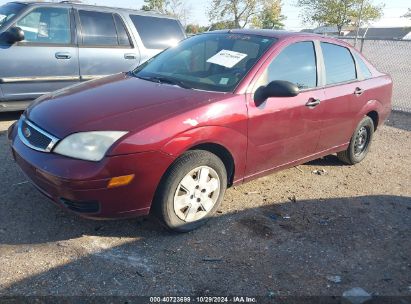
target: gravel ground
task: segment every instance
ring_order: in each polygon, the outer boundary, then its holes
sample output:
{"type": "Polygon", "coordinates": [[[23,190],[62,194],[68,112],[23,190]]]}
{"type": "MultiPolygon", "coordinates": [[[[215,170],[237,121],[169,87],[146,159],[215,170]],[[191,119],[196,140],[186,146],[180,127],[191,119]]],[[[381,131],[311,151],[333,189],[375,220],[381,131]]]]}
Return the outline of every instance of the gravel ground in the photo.
{"type": "Polygon", "coordinates": [[[250,295],[257,296],[294,295],[340,295],[351,288],[360,287],[372,295],[397,296],[411,296],[411,115],[397,113],[391,117],[388,126],[379,128],[369,155],[364,162],[355,166],[345,166],[332,156],[280,172],[228,190],[221,210],[208,224],[196,231],[185,234],[170,233],[160,226],[156,220],[149,218],[120,221],[90,221],[62,211],[49,202],[28,183],[11,158],[4,130],[19,114],[0,114],[0,295],[195,295],[250,295]],[[316,175],[311,171],[325,169],[325,175],[316,175]]]}

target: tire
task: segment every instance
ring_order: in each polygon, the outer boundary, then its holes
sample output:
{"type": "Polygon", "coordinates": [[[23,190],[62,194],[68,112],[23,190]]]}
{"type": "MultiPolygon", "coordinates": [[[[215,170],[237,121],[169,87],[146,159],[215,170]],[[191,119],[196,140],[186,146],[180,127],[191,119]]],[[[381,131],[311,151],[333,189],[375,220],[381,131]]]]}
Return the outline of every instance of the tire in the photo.
{"type": "Polygon", "coordinates": [[[351,138],[349,146],[347,150],[337,153],[338,159],[345,163],[349,165],[354,165],[360,162],[365,158],[368,153],[372,140],[374,132],[374,125],[373,121],[369,116],[365,116],[360,122],[351,138]]]}
{"type": "Polygon", "coordinates": [[[155,214],[165,225],[169,229],[180,232],[187,232],[195,229],[206,223],[214,213],[220,206],[227,187],[227,173],[224,165],[220,158],[210,152],[201,150],[193,150],[185,153],[174,162],[164,175],[155,196],[153,210],[155,214]]]}

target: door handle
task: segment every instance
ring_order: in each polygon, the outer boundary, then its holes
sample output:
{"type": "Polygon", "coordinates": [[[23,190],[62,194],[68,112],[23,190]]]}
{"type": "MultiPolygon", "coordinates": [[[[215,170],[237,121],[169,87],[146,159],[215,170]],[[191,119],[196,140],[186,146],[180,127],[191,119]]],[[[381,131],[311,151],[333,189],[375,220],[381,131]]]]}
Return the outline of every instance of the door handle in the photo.
{"type": "Polygon", "coordinates": [[[71,54],[67,52],[59,52],[55,54],[55,57],[58,59],[69,59],[71,58],[71,54]]]}
{"type": "Polygon", "coordinates": [[[306,104],[307,107],[312,108],[316,107],[317,106],[321,103],[320,99],[317,99],[311,98],[306,104]]]}
{"type": "Polygon", "coordinates": [[[136,59],[136,54],[132,53],[126,53],[125,55],[124,53],[124,58],[128,60],[132,60],[136,59]]]}
{"type": "Polygon", "coordinates": [[[365,90],[359,87],[357,87],[354,92],[354,94],[358,96],[362,95],[365,91],[365,90]]]}

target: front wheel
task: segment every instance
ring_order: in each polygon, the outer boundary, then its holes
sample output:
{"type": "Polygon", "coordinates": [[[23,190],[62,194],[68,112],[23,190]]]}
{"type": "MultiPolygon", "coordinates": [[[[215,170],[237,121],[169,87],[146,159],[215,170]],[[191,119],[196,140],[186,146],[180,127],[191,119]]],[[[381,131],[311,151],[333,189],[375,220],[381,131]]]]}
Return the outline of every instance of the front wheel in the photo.
{"type": "Polygon", "coordinates": [[[165,224],[170,229],[181,232],[187,232],[195,229],[205,223],[221,204],[227,185],[227,173],[223,162],[215,155],[207,151],[197,150],[185,152],[180,158],[178,158],[165,174],[157,191],[154,203],[154,210],[156,214],[165,224]]]}
{"type": "Polygon", "coordinates": [[[343,162],[350,165],[353,165],[362,161],[366,156],[369,150],[371,142],[373,137],[374,131],[374,125],[373,121],[369,116],[365,116],[361,121],[357,127],[351,139],[348,149],[344,151],[337,153],[337,157],[343,162]]]}

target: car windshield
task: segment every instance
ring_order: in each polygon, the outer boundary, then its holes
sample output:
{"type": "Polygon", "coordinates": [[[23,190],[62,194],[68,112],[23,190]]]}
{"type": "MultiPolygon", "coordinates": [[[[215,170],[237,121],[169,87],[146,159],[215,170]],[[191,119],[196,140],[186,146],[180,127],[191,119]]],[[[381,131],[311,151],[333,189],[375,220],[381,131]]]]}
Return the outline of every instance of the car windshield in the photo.
{"type": "Polygon", "coordinates": [[[151,81],[162,83],[162,82],[180,86],[185,88],[211,91],[228,92],[232,92],[247,73],[276,40],[275,38],[243,34],[219,33],[208,33],[201,35],[195,36],[185,40],[175,47],[166,50],[137,68],[132,73],[137,77],[151,81]]]}
{"type": "Polygon", "coordinates": [[[8,21],[10,20],[20,12],[25,6],[24,4],[18,3],[10,3],[0,6],[0,28],[8,21]]]}
{"type": "Polygon", "coordinates": [[[8,3],[4,5],[1,5],[0,8],[0,28],[20,12],[26,5],[21,3],[8,3]]]}

